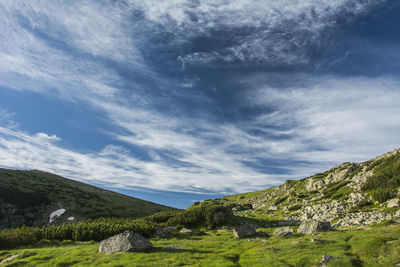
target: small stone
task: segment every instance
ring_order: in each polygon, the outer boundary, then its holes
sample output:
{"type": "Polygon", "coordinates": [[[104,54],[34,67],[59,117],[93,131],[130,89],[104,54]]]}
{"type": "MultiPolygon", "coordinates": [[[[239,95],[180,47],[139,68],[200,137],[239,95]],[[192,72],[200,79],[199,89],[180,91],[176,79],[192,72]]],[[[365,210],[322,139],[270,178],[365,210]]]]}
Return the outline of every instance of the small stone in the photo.
{"type": "Polygon", "coordinates": [[[194,231],[190,229],[186,228],[183,228],[178,232],[183,233],[193,233],[194,231]]]}
{"type": "Polygon", "coordinates": [[[321,264],[324,264],[329,262],[333,260],[337,260],[340,259],[332,256],[327,255],[323,255],[321,260],[321,264]]]}

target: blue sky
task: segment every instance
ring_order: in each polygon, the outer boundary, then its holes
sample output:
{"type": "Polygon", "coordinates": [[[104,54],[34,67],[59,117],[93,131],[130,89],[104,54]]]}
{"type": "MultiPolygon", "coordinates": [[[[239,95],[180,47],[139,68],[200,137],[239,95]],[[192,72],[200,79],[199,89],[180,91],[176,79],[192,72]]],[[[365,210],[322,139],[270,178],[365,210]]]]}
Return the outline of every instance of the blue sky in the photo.
{"type": "Polygon", "coordinates": [[[346,161],[363,161],[399,147],[400,117],[400,5],[390,0],[276,0],[252,1],[247,0],[187,1],[180,0],[114,1],[6,1],[0,1],[0,167],[20,169],[39,169],[149,200],[179,207],[187,207],[194,201],[261,189],[278,184],[287,179],[298,179],[324,170],[346,161]]]}

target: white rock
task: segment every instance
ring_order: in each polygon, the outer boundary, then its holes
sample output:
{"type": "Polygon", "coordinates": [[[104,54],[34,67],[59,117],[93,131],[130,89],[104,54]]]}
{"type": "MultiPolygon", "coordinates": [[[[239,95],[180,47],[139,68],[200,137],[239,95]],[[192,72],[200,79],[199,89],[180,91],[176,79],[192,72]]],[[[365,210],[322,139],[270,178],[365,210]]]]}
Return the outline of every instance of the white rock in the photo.
{"type": "Polygon", "coordinates": [[[57,210],[53,212],[50,214],[49,223],[53,222],[55,219],[56,218],[60,216],[65,213],[66,210],[62,208],[62,209],[57,210]]]}

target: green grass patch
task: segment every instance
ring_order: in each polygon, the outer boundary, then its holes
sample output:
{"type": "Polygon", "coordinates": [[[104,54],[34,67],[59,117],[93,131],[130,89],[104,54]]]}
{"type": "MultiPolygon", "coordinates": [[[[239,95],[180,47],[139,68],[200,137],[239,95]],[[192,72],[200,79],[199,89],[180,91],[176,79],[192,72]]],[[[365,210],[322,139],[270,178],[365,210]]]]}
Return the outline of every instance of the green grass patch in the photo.
{"type": "MultiPolygon", "coordinates": [[[[149,252],[121,253],[105,255],[98,253],[98,243],[90,242],[47,243],[20,249],[2,251],[0,258],[8,257],[16,254],[21,255],[10,262],[8,266],[21,266],[34,265],[38,267],[43,266],[316,266],[324,254],[333,256],[340,259],[327,264],[330,266],[392,266],[398,262],[400,253],[399,236],[400,226],[385,226],[347,231],[337,231],[320,233],[317,237],[319,241],[311,242],[311,237],[296,234],[291,237],[282,238],[271,235],[265,238],[250,238],[238,239],[234,237],[231,230],[213,230],[207,231],[206,235],[183,235],[179,234],[171,238],[156,238],[150,239],[155,248],[149,252]],[[179,250],[167,250],[162,247],[176,245],[185,249],[179,250]]],[[[272,234],[275,228],[261,228],[267,233],[272,234]]]]}

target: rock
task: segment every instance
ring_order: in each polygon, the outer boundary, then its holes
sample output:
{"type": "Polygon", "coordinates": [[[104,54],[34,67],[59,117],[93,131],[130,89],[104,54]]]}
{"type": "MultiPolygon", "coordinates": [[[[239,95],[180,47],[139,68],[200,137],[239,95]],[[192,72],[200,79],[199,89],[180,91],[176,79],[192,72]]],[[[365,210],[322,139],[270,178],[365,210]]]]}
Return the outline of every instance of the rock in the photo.
{"type": "Polygon", "coordinates": [[[339,201],[334,200],[326,203],[316,204],[318,205],[304,207],[301,212],[302,212],[302,214],[300,218],[301,221],[306,221],[312,219],[318,220],[321,221],[331,221],[338,217],[342,216],[346,213],[348,209],[347,205],[346,205],[339,201]]]}
{"type": "Polygon", "coordinates": [[[272,211],[275,211],[279,210],[279,206],[275,205],[272,205],[266,210],[270,212],[272,211]]]}
{"type": "Polygon", "coordinates": [[[364,193],[350,193],[347,200],[348,204],[353,207],[358,205],[359,204],[366,198],[366,194],[364,193]]]}
{"type": "Polygon", "coordinates": [[[142,251],[147,250],[152,248],[153,246],[151,242],[140,235],[140,234],[127,230],[122,233],[113,236],[107,239],[100,242],[99,247],[99,252],[105,254],[115,253],[119,252],[138,251],[142,251]]]}
{"type": "Polygon", "coordinates": [[[340,259],[332,256],[327,255],[323,255],[320,263],[322,264],[319,266],[326,266],[326,262],[327,263],[334,260],[336,260],[340,259]]]}
{"type": "Polygon", "coordinates": [[[347,214],[341,219],[334,224],[333,227],[350,226],[356,225],[357,226],[367,226],[379,223],[388,220],[392,219],[394,217],[390,214],[385,214],[379,211],[374,210],[374,211],[365,212],[349,213],[347,214]]]}
{"type": "Polygon", "coordinates": [[[8,262],[8,261],[12,261],[13,260],[19,256],[20,255],[17,254],[13,255],[4,259],[0,262],[0,265],[2,265],[8,262]]]}
{"type": "Polygon", "coordinates": [[[286,236],[292,236],[293,234],[293,229],[290,227],[281,227],[277,228],[274,232],[274,235],[283,237],[286,236]]]}
{"type": "Polygon", "coordinates": [[[234,228],[234,236],[238,238],[243,238],[251,236],[256,234],[254,227],[248,224],[245,224],[234,228]]]}
{"type": "Polygon", "coordinates": [[[233,211],[242,211],[254,209],[253,208],[251,204],[246,204],[244,205],[237,205],[232,208],[233,211]]]}
{"type": "Polygon", "coordinates": [[[183,233],[193,233],[196,232],[192,230],[187,228],[183,228],[178,232],[183,233]]]}
{"type": "Polygon", "coordinates": [[[298,232],[304,234],[308,234],[318,232],[331,231],[332,229],[330,222],[313,220],[308,220],[310,221],[303,221],[298,230],[298,232]]]}
{"type": "Polygon", "coordinates": [[[400,199],[394,198],[396,199],[392,199],[388,201],[387,202],[387,206],[388,208],[399,207],[400,205],[400,199]]]}

